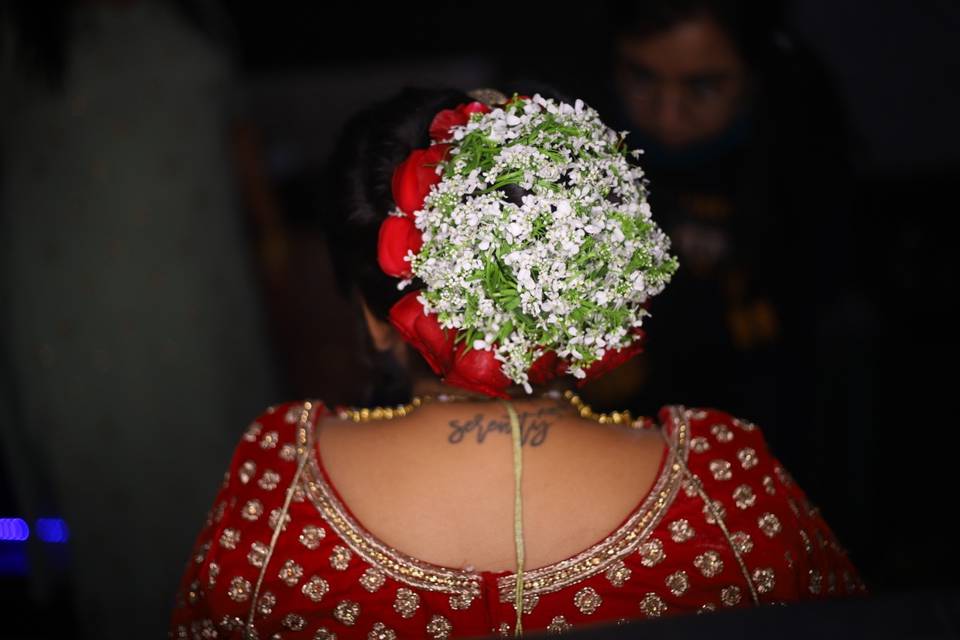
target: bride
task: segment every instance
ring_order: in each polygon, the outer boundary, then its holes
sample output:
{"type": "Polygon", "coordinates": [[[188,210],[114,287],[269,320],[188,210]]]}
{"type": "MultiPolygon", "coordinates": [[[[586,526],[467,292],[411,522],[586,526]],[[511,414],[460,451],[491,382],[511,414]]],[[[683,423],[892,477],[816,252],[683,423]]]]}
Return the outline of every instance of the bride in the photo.
{"type": "Polygon", "coordinates": [[[267,407],[242,436],[186,568],[171,621],[172,637],[299,638],[440,638],[564,630],[637,619],[867,594],[859,572],[821,514],[769,449],[759,426],[715,407],[666,405],[654,416],[595,412],[575,390],[640,352],[648,301],[663,291],[678,265],[646,202],[646,183],[621,133],[612,132],[583,101],[479,91],[407,90],[356,115],[343,132],[336,155],[339,192],[325,213],[335,272],[362,312],[372,345],[403,374],[394,386],[397,404],[375,407],[331,406],[318,399],[267,407]]]}

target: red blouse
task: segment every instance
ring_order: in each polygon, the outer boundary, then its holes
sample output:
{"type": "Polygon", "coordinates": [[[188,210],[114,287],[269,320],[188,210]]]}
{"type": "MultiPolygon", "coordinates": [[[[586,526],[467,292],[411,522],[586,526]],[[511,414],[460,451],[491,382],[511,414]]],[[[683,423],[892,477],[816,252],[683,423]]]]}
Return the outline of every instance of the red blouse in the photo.
{"type": "MultiPolygon", "coordinates": [[[[183,575],[169,632],[172,638],[279,638],[286,639],[363,638],[438,638],[511,634],[515,622],[513,573],[453,569],[418,560],[377,539],[358,522],[331,483],[315,444],[315,425],[325,409],[320,402],[298,402],[270,408],[253,423],[242,438],[183,575]]],[[[607,537],[573,557],[524,573],[524,630],[562,630],[598,623],[815,599],[867,594],[866,586],[827,523],[768,448],[757,426],[718,410],[665,406],[659,411],[661,433],[668,442],[654,485],[636,508],[607,537]]],[[[659,428],[649,419],[635,422],[634,428],[659,428]]]]}

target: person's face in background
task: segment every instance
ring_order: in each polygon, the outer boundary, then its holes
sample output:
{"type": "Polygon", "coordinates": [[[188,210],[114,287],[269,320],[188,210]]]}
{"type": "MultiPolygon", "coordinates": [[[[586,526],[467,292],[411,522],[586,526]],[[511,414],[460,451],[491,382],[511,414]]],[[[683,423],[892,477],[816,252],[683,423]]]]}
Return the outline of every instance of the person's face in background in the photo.
{"type": "Polygon", "coordinates": [[[708,16],[688,19],[660,32],[640,37],[621,36],[616,43],[617,61],[615,81],[627,115],[635,128],[667,147],[677,148],[708,139],[722,132],[746,105],[748,89],[748,75],[746,66],[729,36],[717,22],[708,16]]]}

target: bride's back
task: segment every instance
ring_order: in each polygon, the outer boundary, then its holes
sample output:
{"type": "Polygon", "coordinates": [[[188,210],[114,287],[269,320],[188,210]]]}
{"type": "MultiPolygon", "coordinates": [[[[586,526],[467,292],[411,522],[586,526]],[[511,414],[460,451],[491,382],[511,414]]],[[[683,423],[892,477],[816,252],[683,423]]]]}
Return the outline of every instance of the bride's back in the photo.
{"type": "MultiPolygon", "coordinates": [[[[331,416],[321,420],[316,433],[322,462],[347,507],[370,533],[396,549],[433,564],[458,568],[473,566],[476,570],[505,571],[516,566],[513,532],[513,459],[508,415],[500,403],[484,401],[426,405],[411,415],[393,420],[356,423],[331,416]]],[[[523,426],[523,517],[527,569],[534,569],[571,557],[610,534],[637,507],[653,485],[667,446],[658,428],[641,429],[586,420],[563,401],[541,400],[514,402],[523,426]]]]}

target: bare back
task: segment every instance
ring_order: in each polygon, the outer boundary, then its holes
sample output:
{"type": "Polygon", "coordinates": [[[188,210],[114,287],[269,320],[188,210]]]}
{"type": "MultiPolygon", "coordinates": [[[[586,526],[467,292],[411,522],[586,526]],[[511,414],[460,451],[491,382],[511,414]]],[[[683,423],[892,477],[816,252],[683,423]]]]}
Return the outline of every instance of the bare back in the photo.
{"type": "MultiPolygon", "coordinates": [[[[392,420],[355,423],[329,415],[318,422],[317,441],[322,463],[338,493],[365,529],[385,543],[420,560],[447,567],[492,571],[512,570],[515,565],[513,534],[513,460],[509,420],[503,404],[484,401],[428,404],[409,416],[392,420]]],[[[521,420],[523,435],[523,503],[527,569],[535,569],[570,557],[600,541],[625,520],[653,487],[667,447],[658,429],[644,430],[583,419],[564,400],[513,401],[521,420]]]]}

